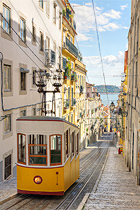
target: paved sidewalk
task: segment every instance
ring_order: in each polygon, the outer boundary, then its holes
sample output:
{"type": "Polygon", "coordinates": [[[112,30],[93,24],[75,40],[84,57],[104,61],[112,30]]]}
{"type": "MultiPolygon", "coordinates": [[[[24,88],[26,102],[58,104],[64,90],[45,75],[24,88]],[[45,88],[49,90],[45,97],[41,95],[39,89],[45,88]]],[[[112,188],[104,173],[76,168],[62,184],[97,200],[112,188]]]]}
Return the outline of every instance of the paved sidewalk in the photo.
{"type": "Polygon", "coordinates": [[[9,199],[17,194],[17,185],[16,178],[11,178],[11,179],[0,182],[0,205],[4,200],[9,199]]]}
{"type": "Polygon", "coordinates": [[[126,166],[125,167],[124,159],[122,155],[117,154],[117,149],[114,147],[110,147],[110,149],[108,159],[104,170],[95,193],[93,192],[90,194],[88,199],[84,207],[84,210],[92,210],[90,209],[98,210],[102,209],[109,210],[113,209],[118,210],[140,210],[140,186],[137,185],[136,180],[128,170],[126,166]]]}

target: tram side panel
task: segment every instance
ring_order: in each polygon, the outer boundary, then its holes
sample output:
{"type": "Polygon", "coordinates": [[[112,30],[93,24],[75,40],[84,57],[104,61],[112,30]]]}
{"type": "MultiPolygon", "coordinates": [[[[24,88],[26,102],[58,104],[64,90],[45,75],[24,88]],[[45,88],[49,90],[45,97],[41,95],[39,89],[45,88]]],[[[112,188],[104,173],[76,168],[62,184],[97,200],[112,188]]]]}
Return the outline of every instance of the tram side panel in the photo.
{"type": "Polygon", "coordinates": [[[79,154],[76,158],[75,165],[76,176],[76,180],[79,179],[80,175],[80,166],[79,159],[80,161],[80,156],[79,154]]]}
{"type": "Polygon", "coordinates": [[[43,194],[57,194],[59,195],[64,194],[64,168],[49,168],[51,169],[45,168],[35,168],[27,167],[17,166],[17,178],[18,176],[17,183],[17,188],[19,193],[24,193],[43,194]],[[36,184],[34,181],[34,179],[36,176],[40,176],[42,178],[42,182],[40,184],[36,184]],[[23,175],[24,173],[24,177],[23,175]]]}
{"type": "Polygon", "coordinates": [[[69,158],[64,167],[64,191],[65,191],[70,187],[71,183],[70,179],[71,181],[70,176],[70,158],[69,158]]]}

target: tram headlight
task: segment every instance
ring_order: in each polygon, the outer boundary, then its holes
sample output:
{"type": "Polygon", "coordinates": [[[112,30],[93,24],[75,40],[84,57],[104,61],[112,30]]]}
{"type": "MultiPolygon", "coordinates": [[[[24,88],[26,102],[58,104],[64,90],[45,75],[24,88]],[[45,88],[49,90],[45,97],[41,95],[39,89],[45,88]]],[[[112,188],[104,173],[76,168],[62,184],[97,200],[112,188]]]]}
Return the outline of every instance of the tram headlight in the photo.
{"type": "Polygon", "coordinates": [[[34,179],[33,179],[36,184],[41,184],[42,180],[43,179],[39,176],[35,176],[34,179]]]}

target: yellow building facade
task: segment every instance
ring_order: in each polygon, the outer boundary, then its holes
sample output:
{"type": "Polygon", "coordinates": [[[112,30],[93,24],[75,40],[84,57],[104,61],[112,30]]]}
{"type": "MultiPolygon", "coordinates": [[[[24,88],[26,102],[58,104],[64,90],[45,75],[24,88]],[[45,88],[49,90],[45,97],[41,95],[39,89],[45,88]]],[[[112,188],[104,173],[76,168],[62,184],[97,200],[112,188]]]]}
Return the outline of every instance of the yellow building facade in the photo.
{"type": "Polygon", "coordinates": [[[66,6],[64,11],[63,9],[62,26],[62,68],[64,72],[63,74],[64,78],[62,88],[62,117],[70,122],[75,124],[81,128],[81,137],[83,137],[84,133],[84,129],[83,120],[84,116],[85,104],[86,79],[85,77],[87,72],[85,66],[82,62],[82,57],[79,51],[74,44],[75,42],[75,36],[77,35],[76,30],[76,25],[74,21],[74,15],[75,13],[68,0],[65,0],[66,6]]]}

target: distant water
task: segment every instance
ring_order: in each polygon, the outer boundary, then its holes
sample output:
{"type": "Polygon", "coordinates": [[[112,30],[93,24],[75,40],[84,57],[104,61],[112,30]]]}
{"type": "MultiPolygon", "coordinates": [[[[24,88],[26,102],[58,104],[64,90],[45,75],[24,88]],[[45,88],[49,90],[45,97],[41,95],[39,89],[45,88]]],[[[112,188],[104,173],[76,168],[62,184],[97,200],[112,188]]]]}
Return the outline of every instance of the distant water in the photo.
{"type": "MultiPolygon", "coordinates": [[[[117,104],[117,102],[119,93],[115,94],[108,94],[109,101],[109,105],[110,105],[112,101],[113,101],[116,106],[117,104]]],[[[108,103],[107,99],[107,95],[105,94],[100,94],[101,100],[102,98],[102,103],[106,106],[108,103]]]]}

